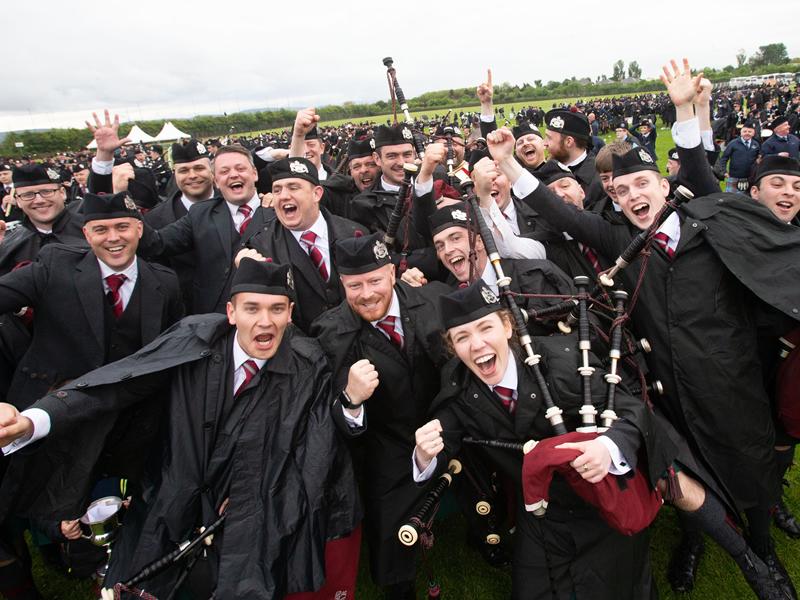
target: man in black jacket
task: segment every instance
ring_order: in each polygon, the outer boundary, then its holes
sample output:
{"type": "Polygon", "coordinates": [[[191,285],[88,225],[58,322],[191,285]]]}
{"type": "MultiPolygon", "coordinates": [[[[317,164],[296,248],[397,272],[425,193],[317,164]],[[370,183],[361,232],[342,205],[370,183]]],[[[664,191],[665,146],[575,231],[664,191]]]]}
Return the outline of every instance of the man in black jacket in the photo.
{"type": "MultiPolygon", "coordinates": [[[[360,517],[349,458],[343,454],[331,416],[332,398],[328,365],[318,344],[290,327],[293,290],[289,267],[245,259],[236,273],[226,316],[212,314],[189,316],[135,355],[86,375],[39,400],[32,409],[19,415],[11,405],[0,405],[0,445],[16,437],[29,445],[13,457],[4,483],[0,513],[46,514],[71,519],[83,513],[88,484],[86,472],[97,459],[111,416],[160,390],[168,394],[166,435],[160,447],[171,459],[155,463],[157,475],[140,496],[135,496],[113,553],[106,586],[128,578],[225,513],[225,526],[209,546],[200,546],[202,556],[189,577],[188,587],[199,597],[282,600],[287,593],[313,590],[338,573],[325,567],[325,540],[346,539],[360,517]],[[41,486],[53,481],[69,482],[57,497],[41,495],[41,486]],[[39,411],[35,427],[29,416],[39,411]],[[70,452],[71,460],[63,460],[63,452],[70,452]],[[38,448],[31,445],[44,437],[38,448]]],[[[142,585],[149,591],[165,598],[181,573],[179,568],[169,570],[142,585]]]]}
{"type": "Polygon", "coordinates": [[[65,209],[66,194],[56,171],[35,163],[31,163],[14,169],[12,173],[16,202],[25,215],[21,226],[8,233],[0,246],[0,275],[6,274],[20,263],[34,260],[42,247],[53,242],[85,247],[86,243],[82,231],[83,222],[76,210],[77,203],[65,209]]]}
{"type": "Polygon", "coordinates": [[[388,251],[379,234],[364,237],[338,240],[335,245],[338,272],[344,288],[346,300],[314,321],[310,333],[318,338],[332,365],[334,390],[344,389],[346,398],[358,406],[366,401],[367,430],[353,447],[356,464],[361,467],[365,505],[365,529],[369,546],[372,577],[377,585],[388,586],[387,599],[414,598],[416,548],[402,547],[397,538],[397,531],[407,517],[417,509],[425,490],[415,485],[410,475],[408,458],[413,449],[413,432],[426,421],[430,401],[439,391],[439,367],[445,361],[436,311],[438,296],[447,292],[447,285],[436,282],[417,288],[395,281],[395,269],[388,251]]]}
{"type": "MultiPolygon", "coordinates": [[[[174,179],[178,190],[171,196],[144,215],[144,222],[156,229],[161,229],[185,216],[195,204],[214,198],[215,193],[210,159],[204,146],[195,139],[172,145],[172,158],[174,165],[174,179]]],[[[195,272],[194,252],[190,251],[167,258],[164,262],[174,270],[178,276],[188,315],[194,312],[191,303],[195,272]]]]}
{"type": "MultiPolygon", "coordinates": [[[[20,359],[10,385],[8,399],[21,411],[53,388],[84,373],[133,353],[151,341],[183,315],[176,276],[169,269],[137,259],[136,250],[141,232],[141,217],[129,197],[123,193],[113,196],[88,195],[84,201],[85,235],[92,249],[48,243],[40,252],[37,260],[0,278],[0,313],[15,311],[27,306],[33,310],[33,334],[30,346],[20,359]]],[[[158,430],[160,409],[150,401],[120,416],[109,435],[110,443],[98,464],[92,467],[93,480],[109,477],[131,478],[138,483],[145,452],[158,430]]],[[[5,538],[0,548],[0,561],[10,552],[5,538]]],[[[58,494],[57,483],[48,492],[58,494]]],[[[4,578],[0,569],[0,590],[4,578]]]]}

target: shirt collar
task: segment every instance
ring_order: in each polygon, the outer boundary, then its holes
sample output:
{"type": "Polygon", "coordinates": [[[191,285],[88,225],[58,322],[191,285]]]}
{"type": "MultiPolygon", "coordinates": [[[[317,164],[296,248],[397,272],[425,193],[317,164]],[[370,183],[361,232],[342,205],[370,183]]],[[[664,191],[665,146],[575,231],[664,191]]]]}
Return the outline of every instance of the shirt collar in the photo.
{"type": "MultiPolygon", "coordinates": [[[[255,212],[262,202],[255,191],[254,195],[246,204],[255,212]]],[[[227,205],[232,217],[238,212],[239,205],[233,204],[225,200],[226,205],[227,205]]]]}
{"type": "Polygon", "coordinates": [[[498,293],[497,278],[494,268],[488,258],[482,274],[481,275],[481,279],[496,293],[498,293]]]}
{"type": "Polygon", "coordinates": [[[666,219],[658,229],[657,232],[665,233],[671,241],[677,241],[680,237],[680,220],[677,212],[672,212],[666,219]]]}
{"type": "Polygon", "coordinates": [[[516,221],[516,209],[512,198],[510,198],[507,206],[503,209],[501,211],[504,215],[508,221],[516,221]]]}
{"type": "Polygon", "coordinates": [[[518,381],[518,373],[516,364],[516,360],[513,353],[510,348],[508,350],[509,358],[505,373],[501,379],[497,384],[489,385],[490,390],[494,392],[494,387],[499,386],[507,388],[517,393],[518,381]]]}
{"type": "Polygon", "coordinates": [[[399,191],[400,187],[401,186],[390,183],[386,181],[383,175],[381,175],[380,181],[382,188],[386,191],[395,192],[399,191]]]}
{"type": "Polygon", "coordinates": [[[388,316],[394,316],[398,321],[401,317],[399,298],[398,297],[395,290],[393,288],[392,296],[392,300],[389,309],[385,315],[379,319],[374,321],[370,322],[372,326],[377,326],[377,324],[388,316]]]}
{"type": "Polygon", "coordinates": [[[327,223],[320,210],[316,220],[310,228],[298,230],[291,230],[292,234],[299,243],[302,234],[306,231],[311,231],[316,234],[321,243],[325,243],[326,248],[329,240],[327,223]]]}
{"type": "Polygon", "coordinates": [[[233,350],[234,372],[240,368],[247,360],[253,360],[260,370],[267,361],[264,359],[257,359],[250,356],[242,349],[238,341],[238,330],[234,336],[233,346],[233,350]]]}
{"type": "Polygon", "coordinates": [[[135,282],[138,276],[138,259],[134,259],[130,266],[120,272],[113,269],[97,257],[97,261],[100,269],[102,279],[104,280],[109,276],[115,274],[122,274],[126,276],[128,281],[135,282]]]}
{"type": "Polygon", "coordinates": [[[587,158],[587,152],[583,151],[579,156],[570,162],[565,164],[559,162],[562,166],[567,167],[572,167],[578,165],[582,162],[587,158]]]}

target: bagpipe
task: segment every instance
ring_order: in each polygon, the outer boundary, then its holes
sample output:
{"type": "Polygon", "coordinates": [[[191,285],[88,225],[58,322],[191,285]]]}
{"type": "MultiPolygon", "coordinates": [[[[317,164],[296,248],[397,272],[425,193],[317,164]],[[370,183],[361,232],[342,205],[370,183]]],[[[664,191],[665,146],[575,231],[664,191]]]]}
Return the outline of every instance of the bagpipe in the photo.
{"type": "Polygon", "coordinates": [[[412,142],[420,159],[423,159],[425,153],[422,133],[414,130],[414,126],[415,122],[409,111],[408,105],[403,91],[397,80],[396,71],[393,65],[393,59],[390,57],[385,57],[382,62],[387,69],[387,78],[392,105],[394,123],[397,123],[397,104],[404,115],[405,122],[412,128],[412,142]]]}
{"type": "MultiPolygon", "coordinates": [[[[649,404],[649,394],[664,394],[660,381],[648,382],[634,356],[652,350],[647,339],[636,340],[625,328],[637,296],[646,268],[650,245],[658,228],[680,205],[694,197],[688,189],[679,186],[672,202],[668,202],[650,227],[634,237],[610,270],[600,274],[595,288],[589,293],[590,278],[583,276],[573,278],[577,293],[554,306],[539,310],[522,311],[516,300],[518,296],[540,297],[545,295],[515,293],[510,289],[511,278],[506,275],[491,231],[484,219],[474,192],[474,183],[465,176],[459,176],[462,192],[471,212],[470,219],[482,238],[488,259],[494,270],[501,299],[510,314],[514,330],[524,352],[523,361],[537,383],[554,436],[540,441],[529,440],[524,444],[513,441],[463,438],[465,444],[523,453],[522,478],[526,509],[539,517],[545,516],[548,503],[548,490],[554,474],[559,473],[579,496],[595,507],[609,526],[626,535],[638,533],[651,524],[662,504],[662,496],[638,468],[623,476],[608,475],[595,485],[584,480],[570,464],[581,453],[576,450],[555,448],[562,443],[592,440],[612,427],[618,418],[616,411],[617,388],[622,384],[621,367],[625,361],[637,372],[639,386],[628,385],[628,393],[639,395],[649,404]],[[582,405],[578,412],[581,424],[575,432],[567,433],[561,410],[554,402],[527,326],[528,319],[547,320],[560,317],[559,329],[567,334],[577,321],[580,358],[577,373],[581,380],[582,405]],[[592,401],[592,376],[596,370],[590,363],[592,328],[608,343],[608,371],[605,375],[606,395],[604,410],[599,414],[592,401]],[[636,288],[631,296],[623,290],[605,290],[614,284],[613,277],[643,253],[644,257],[636,288]],[[611,322],[609,334],[605,334],[589,319],[590,305],[611,322]]],[[[413,515],[404,526],[431,525],[432,517],[426,524],[426,518],[452,479],[452,473],[445,484],[436,485],[422,504],[426,513],[413,515]]],[[[479,276],[475,265],[474,236],[471,236],[470,282],[479,276]]],[[[681,497],[677,481],[669,481],[667,488],[672,499],[681,497]]]]}
{"type": "MultiPolygon", "coordinates": [[[[113,588],[113,595],[109,596],[115,600],[124,600],[129,597],[142,598],[146,600],[159,600],[158,598],[137,587],[143,582],[152,578],[170,568],[182,565],[182,570],[171,591],[164,600],[174,600],[183,584],[202,554],[203,544],[210,544],[211,536],[223,526],[227,513],[223,512],[214,522],[207,527],[201,527],[198,533],[194,538],[184,541],[174,550],[145,566],[135,575],[123,583],[116,583],[113,588]]],[[[104,589],[104,600],[108,595],[104,589]]]]}

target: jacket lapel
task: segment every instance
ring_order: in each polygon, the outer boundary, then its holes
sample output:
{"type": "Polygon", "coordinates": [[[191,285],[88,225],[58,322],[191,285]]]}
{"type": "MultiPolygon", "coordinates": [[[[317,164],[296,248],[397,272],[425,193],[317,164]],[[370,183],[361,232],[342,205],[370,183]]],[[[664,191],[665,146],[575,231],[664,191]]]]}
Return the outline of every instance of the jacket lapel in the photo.
{"type": "Polygon", "coordinates": [[[143,346],[147,344],[158,336],[161,332],[163,308],[165,299],[162,292],[160,283],[149,265],[142,259],[138,259],[138,276],[136,285],[140,287],[142,304],[141,309],[141,334],[143,346]]]}
{"type": "Polygon", "coordinates": [[[96,256],[89,251],[76,267],[75,285],[80,301],[93,336],[102,350],[105,346],[104,331],[104,308],[103,303],[105,299],[101,275],[96,256]]]}
{"type": "Polygon", "coordinates": [[[232,262],[232,243],[233,223],[227,205],[223,199],[220,199],[216,205],[211,210],[211,216],[218,234],[228,262],[232,262]]]}

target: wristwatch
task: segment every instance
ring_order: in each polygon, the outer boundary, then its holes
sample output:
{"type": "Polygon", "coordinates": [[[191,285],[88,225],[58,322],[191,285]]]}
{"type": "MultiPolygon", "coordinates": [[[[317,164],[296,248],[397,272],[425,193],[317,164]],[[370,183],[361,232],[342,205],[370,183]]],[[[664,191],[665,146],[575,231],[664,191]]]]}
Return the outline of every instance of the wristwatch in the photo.
{"type": "Polygon", "coordinates": [[[356,409],[360,407],[362,403],[353,403],[351,399],[344,388],[339,394],[339,398],[340,402],[344,408],[349,409],[356,409]]]}

